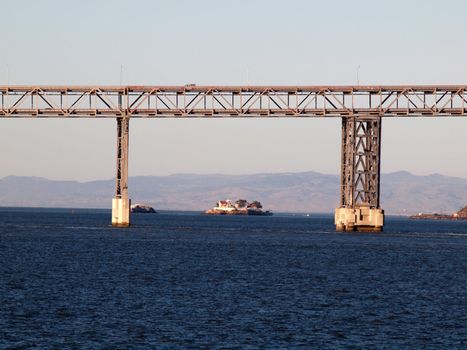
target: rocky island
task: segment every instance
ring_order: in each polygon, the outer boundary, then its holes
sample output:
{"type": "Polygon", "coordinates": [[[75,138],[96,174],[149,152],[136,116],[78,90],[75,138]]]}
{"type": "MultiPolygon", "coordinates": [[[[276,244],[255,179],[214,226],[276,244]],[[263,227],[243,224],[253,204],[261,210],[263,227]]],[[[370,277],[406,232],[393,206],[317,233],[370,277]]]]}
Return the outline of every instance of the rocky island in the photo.
{"type": "Polygon", "coordinates": [[[229,200],[222,200],[218,202],[215,207],[204,212],[205,214],[210,215],[249,215],[270,216],[273,214],[269,211],[263,211],[261,203],[257,201],[249,202],[243,199],[240,199],[233,203],[229,200]]]}
{"type": "Polygon", "coordinates": [[[456,212],[452,214],[443,214],[435,213],[429,214],[421,213],[408,217],[411,219],[420,219],[441,220],[467,220],[467,206],[456,212]]]}
{"type": "Polygon", "coordinates": [[[131,205],[131,212],[134,213],[157,213],[151,206],[143,204],[133,204],[135,205],[131,205]]]}

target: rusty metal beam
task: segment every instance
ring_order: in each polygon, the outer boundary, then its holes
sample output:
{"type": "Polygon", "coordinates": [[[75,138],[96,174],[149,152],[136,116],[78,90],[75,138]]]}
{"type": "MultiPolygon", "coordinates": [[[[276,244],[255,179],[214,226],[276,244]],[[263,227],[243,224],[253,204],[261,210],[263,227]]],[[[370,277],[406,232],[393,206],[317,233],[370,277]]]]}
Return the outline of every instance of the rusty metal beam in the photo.
{"type": "Polygon", "coordinates": [[[184,86],[0,86],[0,118],[58,117],[71,118],[114,118],[124,116],[146,118],[162,118],[195,117],[199,118],[228,117],[345,117],[363,116],[380,117],[467,116],[467,85],[375,86],[205,86],[187,85],[184,86]]]}

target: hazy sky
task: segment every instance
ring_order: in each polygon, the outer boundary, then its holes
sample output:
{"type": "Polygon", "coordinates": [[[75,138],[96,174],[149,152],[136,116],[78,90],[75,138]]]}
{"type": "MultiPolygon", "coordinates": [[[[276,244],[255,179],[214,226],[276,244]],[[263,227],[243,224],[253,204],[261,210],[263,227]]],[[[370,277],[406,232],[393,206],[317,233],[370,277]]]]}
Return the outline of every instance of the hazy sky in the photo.
{"type": "MultiPolygon", "coordinates": [[[[119,85],[121,69],[123,84],[285,84],[290,85],[357,84],[357,73],[360,84],[467,84],[467,46],[465,42],[467,1],[343,1],[173,1],[0,1],[0,27],[2,34],[0,49],[0,84],[119,85]]],[[[338,174],[340,167],[340,119],[222,120],[133,120],[130,124],[130,175],[159,175],[175,173],[246,173],[304,171],[310,170],[338,174]]],[[[11,120],[0,120],[0,177],[11,175],[31,175],[51,178],[85,180],[115,177],[115,120],[11,120]]],[[[467,117],[459,118],[383,119],[382,172],[407,170],[417,174],[439,173],[467,178],[467,117]]]]}

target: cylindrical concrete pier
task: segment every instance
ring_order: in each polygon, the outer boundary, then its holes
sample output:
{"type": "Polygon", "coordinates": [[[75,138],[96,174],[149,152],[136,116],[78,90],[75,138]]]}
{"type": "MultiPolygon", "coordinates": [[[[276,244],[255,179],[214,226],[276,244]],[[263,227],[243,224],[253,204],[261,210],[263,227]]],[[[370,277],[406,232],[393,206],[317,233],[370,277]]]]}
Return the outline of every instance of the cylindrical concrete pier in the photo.
{"type": "Polygon", "coordinates": [[[130,217],[131,201],[128,199],[116,198],[112,198],[112,226],[121,227],[128,227],[130,224],[130,217]]]}
{"type": "Polygon", "coordinates": [[[128,164],[129,142],[129,117],[125,114],[124,116],[117,118],[117,160],[116,189],[115,196],[112,201],[112,225],[119,227],[128,227],[130,224],[130,201],[128,193],[128,164]]]}
{"type": "Polygon", "coordinates": [[[354,231],[369,232],[381,232],[384,225],[384,211],[381,209],[376,209],[364,207],[359,208],[335,208],[335,220],[336,230],[350,232],[354,231]]]}

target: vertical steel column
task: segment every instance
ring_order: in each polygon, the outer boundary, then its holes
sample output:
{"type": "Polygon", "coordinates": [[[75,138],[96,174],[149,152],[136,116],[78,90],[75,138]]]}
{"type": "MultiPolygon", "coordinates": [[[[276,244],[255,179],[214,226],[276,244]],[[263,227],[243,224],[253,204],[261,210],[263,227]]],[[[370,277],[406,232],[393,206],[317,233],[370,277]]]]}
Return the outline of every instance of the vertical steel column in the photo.
{"type": "Polygon", "coordinates": [[[341,152],[341,187],[340,191],[341,195],[340,202],[340,207],[353,207],[354,180],[355,148],[355,117],[351,117],[347,118],[342,118],[341,152]]]}
{"type": "Polygon", "coordinates": [[[353,230],[376,231],[382,230],[384,219],[384,213],[380,207],[380,176],[381,134],[381,117],[364,117],[350,117],[342,119],[342,145],[341,168],[341,189],[340,208],[336,208],[335,221],[337,230],[353,231],[353,230]]]}
{"type": "Polygon", "coordinates": [[[129,134],[129,118],[126,114],[117,118],[117,153],[116,186],[116,190],[115,197],[112,204],[112,225],[115,226],[125,227],[130,225],[130,202],[128,194],[128,168],[129,134]]]}
{"type": "Polygon", "coordinates": [[[117,118],[117,159],[116,192],[116,198],[128,198],[128,160],[129,138],[129,118],[125,116],[121,118],[117,118]]]}

